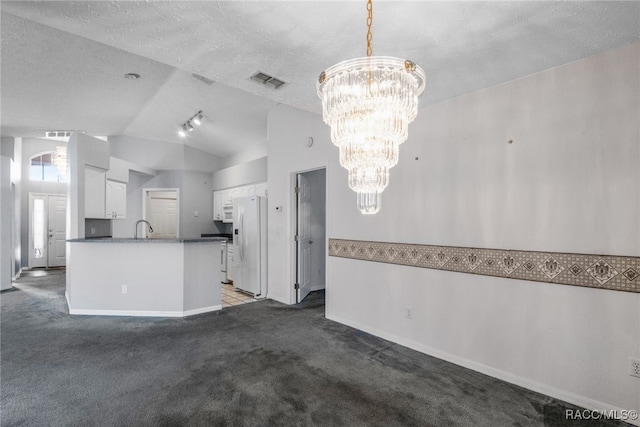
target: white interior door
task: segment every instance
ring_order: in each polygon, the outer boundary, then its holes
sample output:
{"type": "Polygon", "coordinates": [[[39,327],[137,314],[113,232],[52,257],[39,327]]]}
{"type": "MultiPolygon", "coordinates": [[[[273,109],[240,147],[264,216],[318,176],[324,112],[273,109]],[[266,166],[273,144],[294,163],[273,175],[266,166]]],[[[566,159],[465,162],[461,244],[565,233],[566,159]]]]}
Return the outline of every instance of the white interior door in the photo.
{"type": "Polygon", "coordinates": [[[48,195],[48,253],[47,257],[48,261],[48,267],[57,267],[66,265],[66,196],[52,195],[48,195]]]}
{"type": "MultiPolygon", "coordinates": [[[[174,191],[149,191],[147,194],[147,220],[150,222],[154,232],[147,235],[150,238],[177,238],[178,223],[177,206],[177,193],[174,191]]],[[[146,225],[144,229],[146,231],[146,225]]]]}
{"type": "Polygon", "coordinates": [[[297,303],[301,302],[308,295],[311,290],[311,246],[313,242],[311,235],[311,193],[309,180],[301,174],[297,174],[297,179],[297,246],[297,281],[298,285],[297,294],[297,303]]]}
{"type": "Polygon", "coordinates": [[[66,196],[58,195],[38,194],[30,193],[29,198],[29,268],[48,267],[66,266],[65,242],[66,236],[66,196]]]}

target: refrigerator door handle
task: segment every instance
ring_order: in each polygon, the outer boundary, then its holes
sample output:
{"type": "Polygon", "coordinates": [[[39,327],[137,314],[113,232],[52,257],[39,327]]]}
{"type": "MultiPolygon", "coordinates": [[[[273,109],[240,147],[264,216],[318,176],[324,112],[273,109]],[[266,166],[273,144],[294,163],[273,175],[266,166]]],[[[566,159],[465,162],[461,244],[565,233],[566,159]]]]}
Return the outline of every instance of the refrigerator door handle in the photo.
{"type": "Polygon", "coordinates": [[[244,261],[244,214],[243,211],[240,215],[240,234],[238,237],[239,243],[240,243],[239,247],[240,251],[240,259],[244,261]]]}

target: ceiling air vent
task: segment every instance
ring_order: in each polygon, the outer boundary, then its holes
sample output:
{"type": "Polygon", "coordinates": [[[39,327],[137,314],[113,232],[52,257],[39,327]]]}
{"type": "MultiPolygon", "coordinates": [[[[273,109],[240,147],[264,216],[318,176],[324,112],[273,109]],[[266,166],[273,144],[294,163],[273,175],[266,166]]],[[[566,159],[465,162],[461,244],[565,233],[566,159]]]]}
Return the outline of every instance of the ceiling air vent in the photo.
{"type": "Polygon", "coordinates": [[[59,130],[55,131],[45,131],[45,138],[51,140],[59,141],[64,142],[68,142],[69,138],[73,131],[64,131],[59,130]]]}
{"type": "Polygon", "coordinates": [[[192,77],[210,86],[214,84],[215,82],[215,81],[201,75],[194,73],[192,73],[192,77]]]}
{"type": "Polygon", "coordinates": [[[70,137],[71,133],[71,131],[46,131],[45,134],[47,138],[66,138],[70,137]]]}
{"type": "Polygon", "coordinates": [[[259,71],[251,75],[250,79],[264,85],[272,87],[273,89],[277,89],[281,87],[287,83],[282,80],[277,78],[269,75],[259,71]]]}

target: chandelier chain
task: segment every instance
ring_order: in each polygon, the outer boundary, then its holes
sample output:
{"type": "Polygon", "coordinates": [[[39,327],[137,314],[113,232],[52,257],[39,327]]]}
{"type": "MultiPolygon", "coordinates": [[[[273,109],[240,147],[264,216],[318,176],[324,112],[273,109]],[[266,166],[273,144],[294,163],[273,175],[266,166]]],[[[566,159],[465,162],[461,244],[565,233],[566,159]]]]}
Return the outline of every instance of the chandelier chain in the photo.
{"type": "Polygon", "coordinates": [[[348,170],[348,186],[357,193],[356,206],[362,214],[374,214],[380,210],[382,193],[388,185],[390,169],[397,165],[399,160],[399,145],[408,139],[408,124],[414,120],[418,111],[418,98],[424,88],[425,75],[422,69],[409,60],[386,56],[373,56],[372,43],[373,0],[367,0],[366,39],[366,56],[341,62],[322,72],[317,82],[317,91],[322,101],[323,119],[331,128],[331,141],[339,148],[339,164],[348,170]]]}
{"type": "Polygon", "coordinates": [[[371,28],[373,16],[372,4],[372,0],[368,0],[367,4],[367,8],[368,14],[366,24],[367,22],[367,33],[366,37],[367,43],[367,57],[370,57],[372,54],[372,45],[371,47],[372,35],[371,28]]]}

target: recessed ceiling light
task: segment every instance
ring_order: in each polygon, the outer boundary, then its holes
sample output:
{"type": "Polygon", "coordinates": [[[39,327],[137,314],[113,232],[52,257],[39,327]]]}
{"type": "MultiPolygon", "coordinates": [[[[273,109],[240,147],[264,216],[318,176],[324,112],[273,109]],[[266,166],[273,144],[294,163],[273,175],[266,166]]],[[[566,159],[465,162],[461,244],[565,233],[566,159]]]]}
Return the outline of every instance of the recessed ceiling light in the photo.
{"type": "Polygon", "coordinates": [[[133,80],[139,79],[141,77],[140,74],[134,73],[128,73],[124,75],[125,78],[133,80]]]}

